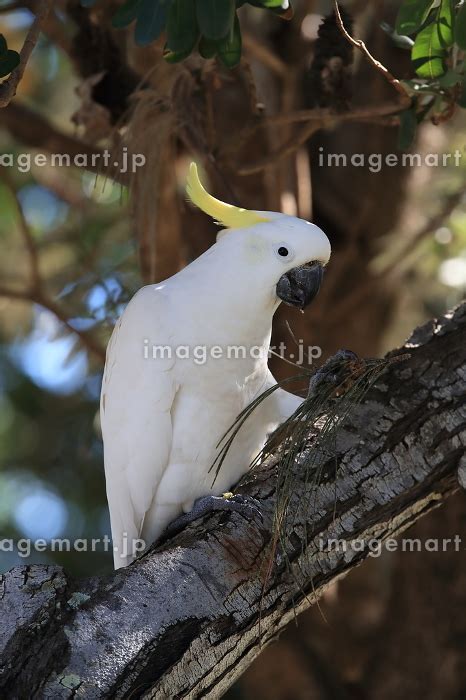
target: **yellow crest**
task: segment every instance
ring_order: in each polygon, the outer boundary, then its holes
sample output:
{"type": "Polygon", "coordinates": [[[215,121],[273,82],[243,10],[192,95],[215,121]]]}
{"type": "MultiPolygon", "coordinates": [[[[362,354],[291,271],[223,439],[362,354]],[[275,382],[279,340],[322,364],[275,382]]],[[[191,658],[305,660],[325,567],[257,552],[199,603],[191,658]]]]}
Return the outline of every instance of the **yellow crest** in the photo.
{"type": "Polygon", "coordinates": [[[199,178],[196,164],[191,161],[186,186],[186,191],[187,195],[193,204],[210,216],[221,225],[227,228],[240,228],[249,227],[261,223],[269,221],[254,211],[241,208],[222,202],[211,195],[205,190],[199,178]]]}

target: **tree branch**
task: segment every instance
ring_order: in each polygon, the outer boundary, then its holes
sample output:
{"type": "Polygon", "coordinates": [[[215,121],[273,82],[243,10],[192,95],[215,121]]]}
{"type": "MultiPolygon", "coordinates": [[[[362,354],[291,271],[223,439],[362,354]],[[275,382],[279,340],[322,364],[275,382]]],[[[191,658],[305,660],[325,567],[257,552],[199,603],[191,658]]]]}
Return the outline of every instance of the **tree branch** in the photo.
{"type": "Polygon", "coordinates": [[[372,55],[362,40],[353,38],[349,33],[345,27],[340,12],[338,0],[334,0],[334,10],[338,26],[341,32],[348,42],[359,50],[366,59],[394,88],[404,99],[410,99],[408,93],[401,82],[391,74],[389,70],[379,61],[372,55]]]}
{"type": "Polygon", "coordinates": [[[10,299],[30,303],[36,303],[52,313],[67,329],[71,333],[77,336],[84,347],[98,359],[101,364],[105,363],[106,350],[92,334],[74,327],[70,322],[64,310],[51,299],[46,296],[40,289],[33,290],[12,288],[0,285],[0,298],[10,299]]]}
{"type": "Polygon", "coordinates": [[[242,38],[243,46],[247,52],[264,65],[268,67],[271,71],[283,79],[287,76],[289,70],[286,64],[272,51],[265,45],[258,40],[257,37],[249,35],[248,33],[243,33],[242,38]]]}
{"type": "Polygon", "coordinates": [[[16,94],[17,88],[22,78],[31,54],[37,42],[42,29],[42,26],[46,19],[53,5],[53,0],[43,0],[39,6],[34,20],[26,36],[26,38],[20,53],[20,62],[17,68],[13,70],[9,78],[0,84],[0,108],[7,106],[16,94]]]}
{"type": "MultiPolygon", "coordinates": [[[[129,181],[128,173],[120,173],[118,168],[111,167],[105,168],[105,151],[98,147],[87,143],[57,129],[41,115],[20,102],[16,101],[0,111],[0,127],[4,126],[15,139],[24,144],[40,151],[52,154],[68,155],[72,164],[78,158],[86,163],[86,170],[110,178],[123,185],[128,185],[129,181]]],[[[115,158],[109,157],[111,164],[115,158]]]]}
{"type": "Polygon", "coordinates": [[[27,255],[29,266],[29,289],[39,291],[41,284],[38,251],[30,228],[25,217],[18,195],[13,183],[6,170],[0,171],[0,183],[3,182],[13,202],[19,229],[27,255]]]}
{"type": "MultiPolygon", "coordinates": [[[[376,124],[387,126],[395,126],[399,124],[398,114],[407,107],[401,101],[395,104],[391,103],[360,108],[349,112],[337,113],[327,109],[300,110],[295,112],[276,115],[260,121],[245,129],[244,133],[239,135],[242,141],[247,142],[260,128],[269,127],[277,127],[289,124],[303,124],[302,128],[276,149],[257,161],[235,167],[236,172],[241,175],[250,175],[260,171],[297,151],[313,134],[322,129],[333,128],[345,122],[354,122],[376,124]]],[[[229,152],[225,150],[219,156],[223,159],[229,152]]]]}
{"type": "Polygon", "coordinates": [[[265,516],[263,525],[248,522],[237,514],[216,514],[188,527],[172,540],[161,544],[127,569],[105,578],[72,583],[59,566],[27,566],[14,569],[0,581],[2,623],[0,637],[3,670],[0,687],[8,696],[40,698],[166,698],[171,697],[218,698],[294,616],[318,598],[327,586],[369,557],[368,542],[396,536],[458,489],[457,470],[465,467],[466,421],[464,397],[466,330],[466,303],[453,312],[416,330],[404,348],[412,355],[408,361],[390,367],[340,430],[336,447],[337,476],[332,458],[317,489],[311,490],[296,464],[297,495],[303,502],[286,544],[290,567],[279,557],[263,592],[264,572],[270,559],[271,528],[276,470],[274,457],[248,479],[243,491],[262,499],[265,516]],[[327,550],[319,544],[333,538],[366,542],[365,549],[327,550]]]}
{"type": "Polygon", "coordinates": [[[69,331],[78,336],[83,346],[85,347],[99,359],[102,364],[105,360],[105,349],[91,334],[73,327],[64,311],[53,299],[49,298],[44,288],[44,283],[40,274],[39,253],[32,233],[26,219],[14,185],[6,171],[2,171],[0,175],[0,182],[3,182],[13,200],[18,221],[19,229],[26,251],[29,265],[29,279],[25,289],[18,289],[0,285],[0,297],[26,301],[38,304],[53,313],[56,317],[69,331]]]}
{"type": "MultiPolygon", "coordinates": [[[[410,256],[419,244],[427,236],[432,234],[448,220],[452,213],[460,203],[464,195],[463,187],[457,191],[448,195],[442,203],[439,211],[435,213],[433,217],[429,219],[416,231],[408,237],[404,246],[401,250],[397,250],[395,255],[389,259],[385,266],[377,271],[377,280],[386,282],[388,284],[399,285],[401,280],[412,267],[410,256]]],[[[366,299],[372,294],[373,276],[369,275],[367,280],[356,288],[349,294],[336,306],[333,320],[336,324],[349,315],[355,313],[357,309],[363,307],[366,299]]]]}

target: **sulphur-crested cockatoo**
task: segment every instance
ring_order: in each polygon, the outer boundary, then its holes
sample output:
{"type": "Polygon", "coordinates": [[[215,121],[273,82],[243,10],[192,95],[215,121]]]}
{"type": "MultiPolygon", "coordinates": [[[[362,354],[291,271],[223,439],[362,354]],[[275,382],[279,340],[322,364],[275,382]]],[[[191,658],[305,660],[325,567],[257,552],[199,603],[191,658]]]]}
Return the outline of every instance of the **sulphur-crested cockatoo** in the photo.
{"type": "Polygon", "coordinates": [[[244,210],[221,202],[207,193],[199,181],[195,164],[191,164],[186,192],[193,203],[224,227],[213,246],[176,275],[162,282],[143,287],[133,297],[116,326],[108,346],[101,396],[101,413],[106,481],[116,568],[129,564],[134,558],[133,542],[152,544],[173,520],[184,513],[201,514],[208,506],[241,509],[240,499],[219,497],[233,487],[262,448],[269,433],[296,410],[303,400],[281,389],[275,391],[248,417],[233,441],[215,481],[212,466],[218,453],[217,445],[242,410],[269,387],[276,384],[267,364],[272,318],[281,301],[303,309],[317,293],[322,277],[322,268],[330,258],[330,241],[318,227],[298,218],[274,212],[244,210]]]}

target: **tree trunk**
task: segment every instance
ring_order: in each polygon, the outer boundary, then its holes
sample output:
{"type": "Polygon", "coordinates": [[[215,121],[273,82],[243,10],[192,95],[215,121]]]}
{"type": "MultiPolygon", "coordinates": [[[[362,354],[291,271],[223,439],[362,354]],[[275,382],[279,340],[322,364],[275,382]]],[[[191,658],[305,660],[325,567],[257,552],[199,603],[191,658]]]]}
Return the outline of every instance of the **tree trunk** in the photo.
{"type": "Polygon", "coordinates": [[[271,528],[277,457],[273,457],[249,477],[242,492],[254,495],[263,502],[264,524],[249,522],[237,514],[214,514],[192,525],[171,540],[160,545],[125,570],[108,577],[73,583],[59,566],[28,566],[16,568],[1,578],[2,658],[1,690],[11,698],[47,697],[52,698],[219,697],[292,618],[318,599],[331,583],[350,572],[370,555],[369,543],[396,536],[458,489],[457,470],[464,481],[466,440],[464,394],[466,330],[466,303],[457,310],[416,330],[404,348],[412,355],[406,362],[391,365],[339,431],[336,449],[337,476],[332,468],[317,487],[311,490],[295,465],[296,493],[306,493],[286,543],[289,567],[280,559],[274,564],[263,593],[264,574],[270,559],[271,528]],[[327,541],[333,539],[366,543],[363,548],[326,548],[327,541]]]}

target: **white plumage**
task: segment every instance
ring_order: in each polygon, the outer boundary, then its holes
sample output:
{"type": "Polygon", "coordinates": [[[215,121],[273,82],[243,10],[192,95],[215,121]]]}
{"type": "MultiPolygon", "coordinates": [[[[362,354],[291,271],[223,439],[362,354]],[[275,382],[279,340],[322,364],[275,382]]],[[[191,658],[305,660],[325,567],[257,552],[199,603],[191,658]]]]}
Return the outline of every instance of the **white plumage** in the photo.
{"type": "Polygon", "coordinates": [[[230,489],[247,470],[249,464],[262,447],[269,431],[294,412],[302,400],[280,389],[271,394],[248,419],[236,437],[214,484],[211,466],[217,454],[217,443],[243,409],[256,397],[275,382],[266,364],[273,315],[280,302],[276,292],[277,282],[284,273],[311,260],[326,263],[331,255],[328,239],[316,226],[295,218],[268,212],[258,212],[268,221],[221,233],[216,243],[204,254],[176,275],[161,283],[144,287],[132,299],[115,328],[108,347],[101,397],[101,420],[104,445],[105,468],[116,568],[127,565],[135,556],[126,548],[133,539],[141,538],[149,545],[159,537],[170,522],[183,512],[188,512],[198,498],[208,494],[219,495],[230,489]],[[290,255],[286,259],[277,251],[286,248],[290,255]],[[202,363],[202,352],[198,348],[205,348],[207,360],[202,363]],[[153,359],[153,347],[160,348],[153,359]]]}

